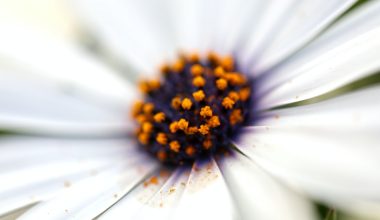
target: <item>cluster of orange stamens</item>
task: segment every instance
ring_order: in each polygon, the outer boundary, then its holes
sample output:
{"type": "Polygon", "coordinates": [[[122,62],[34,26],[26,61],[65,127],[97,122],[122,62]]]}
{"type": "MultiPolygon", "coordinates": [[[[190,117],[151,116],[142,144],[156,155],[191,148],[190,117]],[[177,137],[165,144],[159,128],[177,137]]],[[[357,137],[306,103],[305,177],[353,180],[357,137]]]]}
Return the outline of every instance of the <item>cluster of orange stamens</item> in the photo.
{"type": "Polygon", "coordinates": [[[172,163],[178,163],[195,160],[200,155],[216,152],[226,148],[226,144],[244,122],[248,120],[251,94],[251,87],[249,81],[244,75],[237,71],[234,59],[229,56],[221,57],[214,53],[210,53],[207,58],[203,60],[196,54],[181,57],[171,65],[164,65],[161,69],[163,76],[161,80],[144,81],[140,83],[140,89],[145,95],[145,100],[136,102],[132,110],[132,116],[138,124],[136,135],[140,145],[163,162],[172,163]]]}

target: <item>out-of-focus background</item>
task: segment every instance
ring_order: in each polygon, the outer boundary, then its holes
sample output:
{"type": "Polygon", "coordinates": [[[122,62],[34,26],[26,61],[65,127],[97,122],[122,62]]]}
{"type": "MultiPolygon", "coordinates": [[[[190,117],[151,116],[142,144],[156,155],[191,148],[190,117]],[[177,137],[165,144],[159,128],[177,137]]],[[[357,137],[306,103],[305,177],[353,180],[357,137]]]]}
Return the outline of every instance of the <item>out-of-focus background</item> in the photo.
{"type": "Polygon", "coordinates": [[[67,1],[61,0],[0,0],[0,25],[19,25],[41,30],[41,31],[48,32],[57,36],[70,39],[74,39],[78,33],[78,29],[76,25],[74,16],[69,11],[69,6],[67,5],[67,1]]]}

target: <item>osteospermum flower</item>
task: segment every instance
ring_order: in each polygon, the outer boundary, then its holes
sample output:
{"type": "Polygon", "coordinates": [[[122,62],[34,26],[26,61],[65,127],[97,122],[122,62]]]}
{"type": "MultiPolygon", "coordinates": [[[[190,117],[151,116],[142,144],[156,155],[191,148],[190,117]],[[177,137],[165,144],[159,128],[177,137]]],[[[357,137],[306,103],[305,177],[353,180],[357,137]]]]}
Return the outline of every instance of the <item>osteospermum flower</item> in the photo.
{"type": "Polygon", "coordinates": [[[316,219],[312,199],[352,214],[379,217],[380,180],[379,139],[379,87],[368,87],[379,81],[380,56],[380,2],[374,1],[339,19],[355,2],[351,0],[307,1],[123,1],[82,1],[75,2],[85,25],[97,36],[109,54],[140,72],[144,80],[139,84],[126,80],[91,56],[72,45],[10,27],[2,31],[0,45],[1,66],[0,85],[0,126],[5,132],[0,141],[0,216],[26,206],[31,208],[22,215],[21,219],[246,219],[316,219]]]}

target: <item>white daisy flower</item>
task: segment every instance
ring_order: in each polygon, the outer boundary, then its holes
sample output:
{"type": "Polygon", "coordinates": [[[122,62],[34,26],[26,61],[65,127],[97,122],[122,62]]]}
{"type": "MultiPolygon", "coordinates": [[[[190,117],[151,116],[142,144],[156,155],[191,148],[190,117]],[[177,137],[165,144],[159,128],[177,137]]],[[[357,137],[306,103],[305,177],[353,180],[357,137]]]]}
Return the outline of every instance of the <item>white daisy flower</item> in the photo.
{"type": "Polygon", "coordinates": [[[137,70],[142,78],[151,79],[161,65],[161,77],[140,84],[143,93],[138,92],[136,85],[100,62],[97,58],[74,45],[14,26],[1,27],[0,56],[0,128],[4,134],[0,140],[0,216],[6,216],[21,208],[28,208],[19,219],[260,219],[271,220],[318,219],[312,201],[318,201],[355,216],[380,218],[380,166],[379,105],[380,88],[366,85],[379,82],[380,58],[380,1],[373,1],[340,18],[356,1],[352,0],[300,1],[225,0],[221,1],[177,1],[173,0],[151,1],[112,0],[108,1],[81,0],[74,3],[83,22],[99,39],[107,53],[137,70]],[[190,55],[176,56],[181,51],[189,51],[190,55]],[[132,106],[137,99],[141,102],[132,106]]]}

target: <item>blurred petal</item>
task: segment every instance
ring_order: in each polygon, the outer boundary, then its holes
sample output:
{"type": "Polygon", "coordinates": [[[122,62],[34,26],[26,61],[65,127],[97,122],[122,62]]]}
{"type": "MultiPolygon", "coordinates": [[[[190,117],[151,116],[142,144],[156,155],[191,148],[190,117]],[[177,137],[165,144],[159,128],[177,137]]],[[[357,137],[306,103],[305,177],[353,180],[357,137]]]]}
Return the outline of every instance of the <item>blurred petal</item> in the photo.
{"type": "Polygon", "coordinates": [[[312,203],[301,195],[291,191],[283,185],[279,183],[264,172],[251,161],[238,153],[231,158],[227,158],[221,162],[221,169],[225,179],[241,213],[241,219],[245,219],[249,220],[254,219],[277,220],[291,220],[300,219],[305,220],[316,219],[312,203]]]}
{"type": "MultiPolygon", "coordinates": [[[[247,40],[249,34],[255,30],[258,26],[262,20],[261,17],[264,16],[263,12],[272,4],[274,5],[282,5],[284,1],[279,1],[275,4],[273,2],[273,0],[261,1],[263,0],[219,0],[218,3],[219,8],[216,11],[218,20],[213,24],[215,27],[214,35],[212,39],[213,40],[212,49],[223,54],[224,53],[233,53],[236,48],[243,42],[241,41],[247,40]]],[[[275,16],[274,12],[272,15],[275,16]]]]}
{"type": "Polygon", "coordinates": [[[194,51],[201,52],[207,52],[213,49],[213,41],[218,37],[216,33],[216,24],[220,23],[221,10],[223,6],[219,0],[200,0],[184,1],[170,0],[168,4],[174,25],[173,29],[175,32],[178,45],[176,50],[194,51]]]}
{"type": "Polygon", "coordinates": [[[136,164],[128,167],[121,167],[114,172],[106,175],[101,175],[91,180],[87,180],[82,182],[63,193],[57,196],[53,199],[39,204],[31,209],[23,215],[20,219],[60,219],[64,218],[77,219],[92,219],[106,210],[116,202],[119,200],[119,196],[125,195],[127,193],[137,184],[144,179],[146,175],[153,171],[154,166],[140,163],[140,165],[136,164]]]}
{"type": "Polygon", "coordinates": [[[373,87],[349,93],[321,102],[308,105],[286,108],[277,110],[273,110],[261,113],[261,119],[254,125],[263,126],[274,126],[279,127],[300,126],[304,126],[316,128],[318,127],[339,130],[357,130],[362,129],[363,133],[373,132],[380,128],[380,121],[377,120],[380,109],[380,103],[373,100],[380,96],[380,87],[373,87]]]}
{"type": "Polygon", "coordinates": [[[206,164],[195,163],[191,171],[189,179],[184,192],[176,210],[175,210],[170,219],[182,219],[186,220],[201,219],[238,219],[238,214],[233,200],[220,170],[218,166],[214,160],[212,160],[206,164]]]}
{"type": "Polygon", "coordinates": [[[171,18],[168,12],[168,6],[166,2],[149,0],[136,1],[130,0],[111,0],[106,2],[97,0],[84,0],[76,1],[71,2],[76,10],[78,15],[92,31],[108,49],[122,60],[133,66],[143,74],[150,74],[154,73],[155,68],[162,64],[166,59],[173,57],[177,51],[174,43],[174,31],[171,24],[171,18]]]}
{"type": "Polygon", "coordinates": [[[76,88],[69,85],[61,84],[51,80],[31,74],[24,73],[4,69],[0,71],[0,104],[2,107],[0,110],[0,129],[37,134],[83,135],[103,136],[116,135],[125,135],[128,129],[131,125],[128,121],[129,110],[125,104],[120,105],[104,100],[82,94],[76,88]]]}
{"type": "MultiPolygon", "coordinates": [[[[253,51],[254,55],[250,57],[251,61],[255,62],[255,66],[254,70],[258,72],[262,72],[272,66],[284,59],[309,42],[333,22],[351,6],[357,1],[355,0],[325,0],[319,1],[309,0],[303,1],[294,1],[290,3],[290,7],[286,9],[277,22],[277,25],[272,26],[273,29],[265,39],[261,47],[253,51]]],[[[252,34],[252,38],[256,37],[252,34]]]]}
{"type": "Polygon", "coordinates": [[[44,34],[31,29],[14,25],[6,26],[1,24],[0,29],[1,40],[0,43],[0,58],[2,62],[0,66],[2,68],[13,69],[30,74],[38,74],[71,86],[85,93],[91,92],[92,96],[104,98],[121,103],[128,103],[135,95],[132,91],[134,87],[110,69],[103,65],[93,57],[68,42],[44,34]]]}
{"type": "MultiPolygon", "coordinates": [[[[136,165],[136,161],[142,161],[147,158],[142,157],[133,147],[131,141],[119,139],[90,140],[78,139],[73,140],[67,139],[52,139],[23,137],[17,136],[15,137],[3,137],[0,142],[1,154],[0,158],[1,170],[0,180],[2,184],[0,191],[1,203],[0,214],[6,213],[29,204],[48,199],[61,192],[65,193],[71,187],[87,179],[93,181],[96,176],[101,174],[105,175],[127,169],[133,169],[136,165]],[[129,160],[125,158],[134,158],[129,160]]],[[[147,160],[146,164],[151,163],[147,160]]]]}
{"type": "MultiPolygon", "coordinates": [[[[297,189],[310,194],[317,199],[331,204],[339,208],[345,208],[360,204],[364,208],[366,203],[378,203],[380,196],[380,175],[378,171],[380,167],[380,161],[377,157],[380,153],[378,132],[380,128],[378,117],[380,105],[374,99],[380,95],[380,88],[374,88],[350,94],[323,102],[305,106],[275,111],[259,124],[264,126],[249,127],[237,143],[238,148],[266,170],[281,178],[297,189]]],[[[354,211],[349,208],[345,211],[354,211]]]]}
{"type": "Polygon", "coordinates": [[[372,0],[369,4],[365,5],[348,15],[328,30],[312,43],[303,49],[298,53],[277,67],[266,72],[259,83],[258,90],[258,95],[263,98],[264,102],[262,106],[265,108],[307,99],[323,94],[351,82],[374,73],[380,69],[379,54],[380,44],[378,40],[380,33],[380,2],[372,0]]]}

